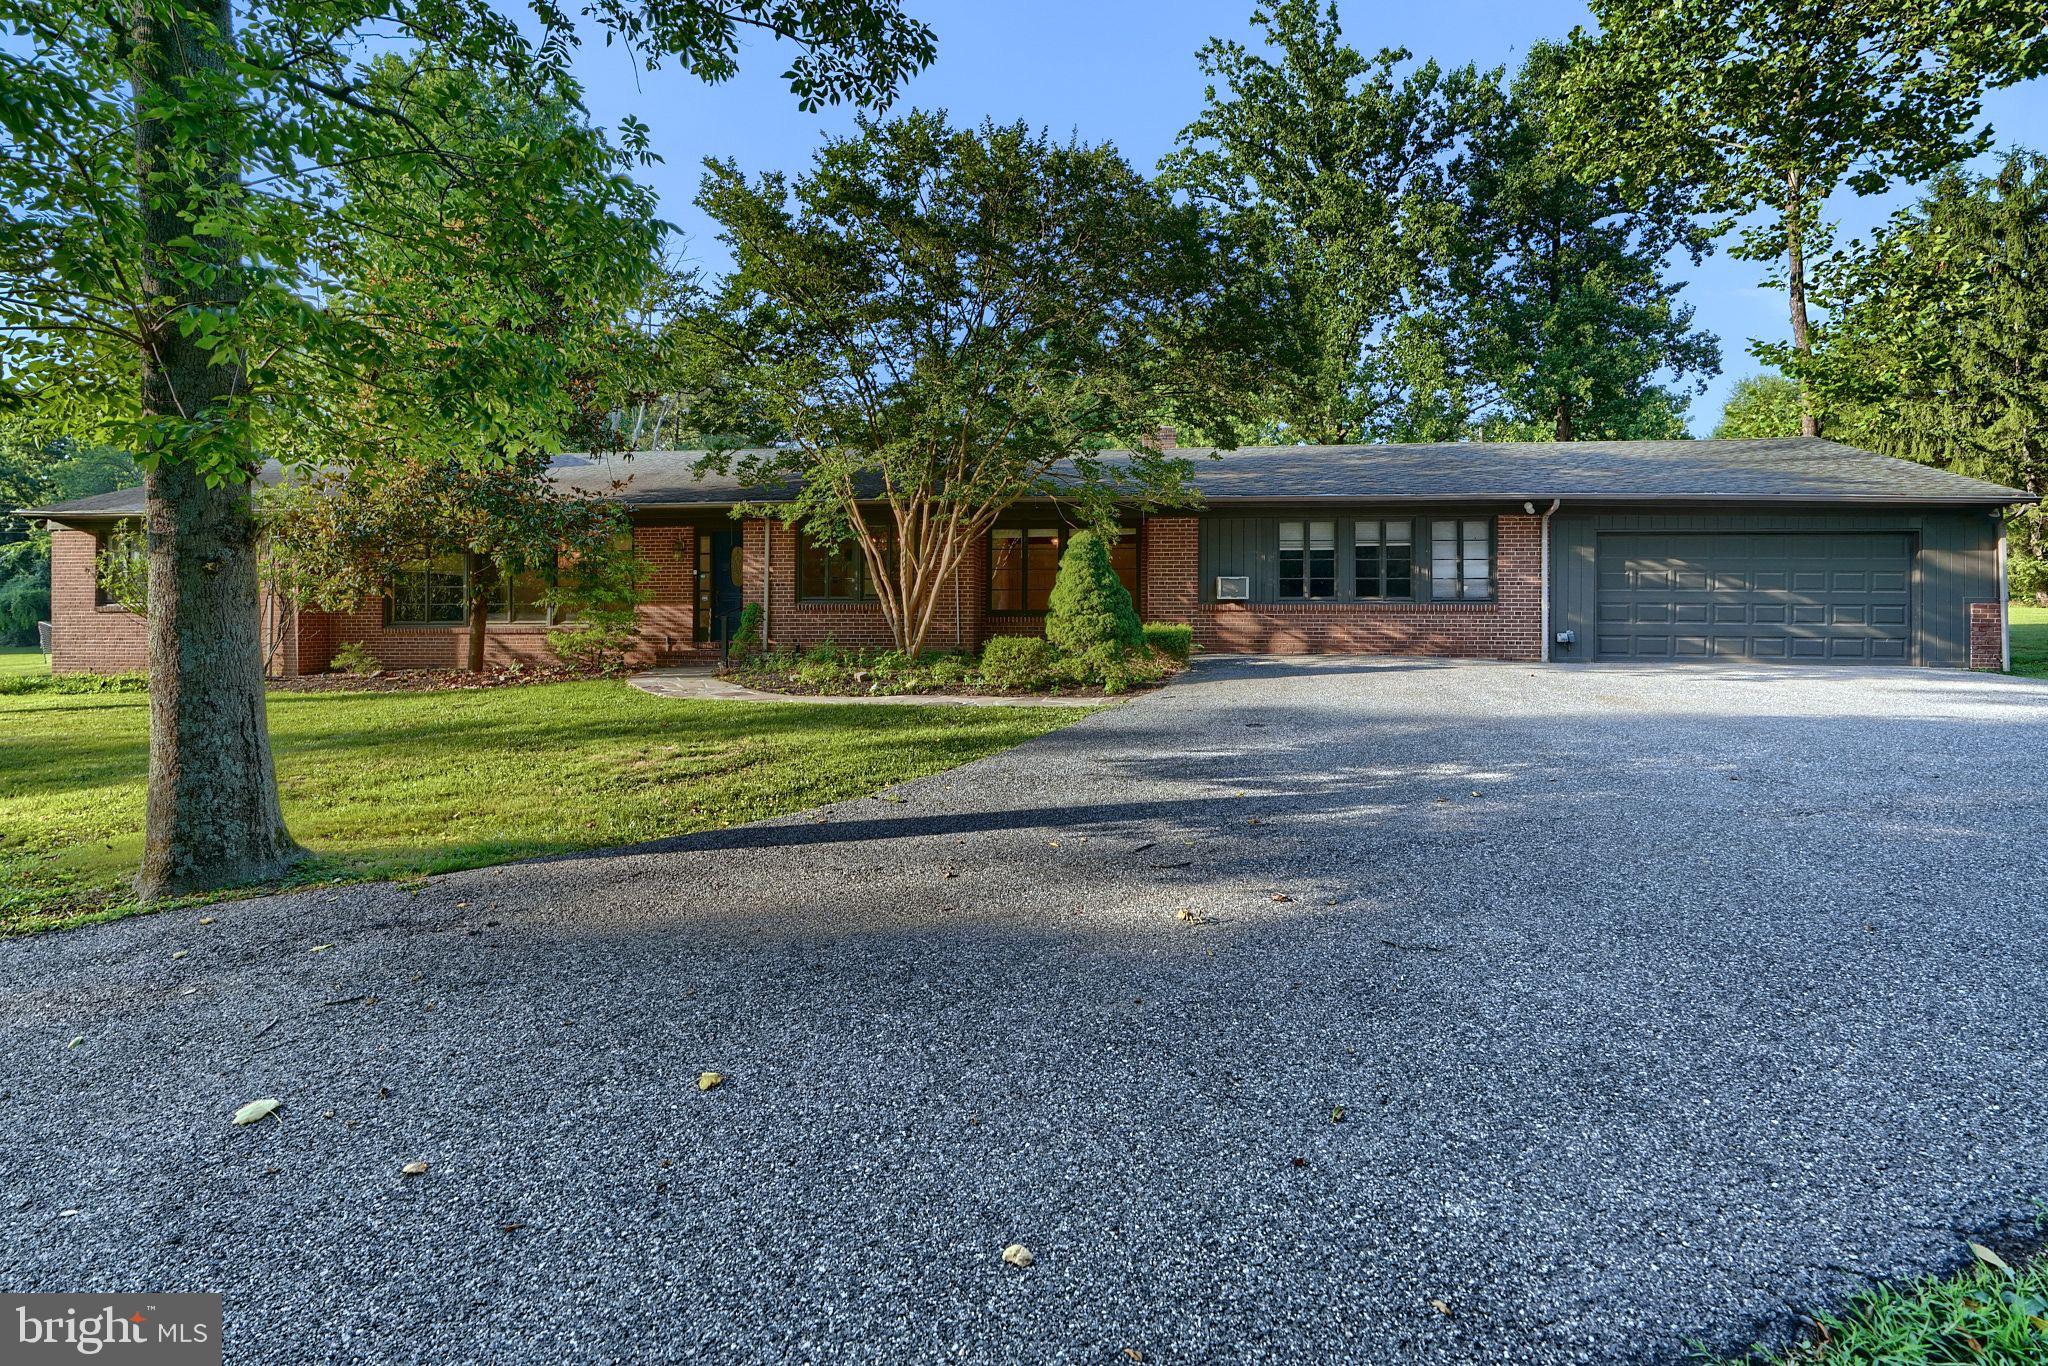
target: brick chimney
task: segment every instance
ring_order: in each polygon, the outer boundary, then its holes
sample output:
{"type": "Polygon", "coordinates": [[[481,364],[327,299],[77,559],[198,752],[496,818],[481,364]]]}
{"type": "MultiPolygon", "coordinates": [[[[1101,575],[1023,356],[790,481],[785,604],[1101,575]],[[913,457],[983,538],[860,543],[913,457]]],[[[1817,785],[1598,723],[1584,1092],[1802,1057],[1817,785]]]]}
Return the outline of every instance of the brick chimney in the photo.
{"type": "Polygon", "coordinates": [[[1152,448],[1159,451],[1169,451],[1177,448],[1177,428],[1169,423],[1158,426],[1150,443],[1152,448]]]}

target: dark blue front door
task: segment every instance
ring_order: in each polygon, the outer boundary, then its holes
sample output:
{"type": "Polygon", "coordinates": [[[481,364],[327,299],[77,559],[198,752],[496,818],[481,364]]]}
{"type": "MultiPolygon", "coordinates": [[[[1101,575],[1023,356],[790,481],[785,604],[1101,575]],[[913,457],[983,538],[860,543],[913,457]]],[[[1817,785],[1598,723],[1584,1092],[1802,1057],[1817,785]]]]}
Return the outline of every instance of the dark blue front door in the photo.
{"type": "Polygon", "coordinates": [[[721,643],[729,641],[737,626],[743,603],[742,595],[741,536],[738,528],[714,530],[711,535],[711,641],[721,643]]]}

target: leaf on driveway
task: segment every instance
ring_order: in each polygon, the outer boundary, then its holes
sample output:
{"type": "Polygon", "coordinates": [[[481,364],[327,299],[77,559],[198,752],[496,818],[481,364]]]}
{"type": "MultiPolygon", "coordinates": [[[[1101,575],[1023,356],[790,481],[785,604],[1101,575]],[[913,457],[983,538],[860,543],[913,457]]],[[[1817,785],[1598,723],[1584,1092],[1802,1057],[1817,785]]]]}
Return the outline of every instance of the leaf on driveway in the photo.
{"type": "Polygon", "coordinates": [[[1444,1300],[1437,1298],[1432,1298],[1429,1302],[1432,1307],[1438,1310],[1442,1315],[1449,1316],[1452,1312],[1450,1307],[1444,1300]]]}
{"type": "Polygon", "coordinates": [[[1035,1256],[1029,1248],[1020,1243],[1013,1243],[1005,1247],[1001,1255],[1004,1263],[1021,1268],[1031,1267],[1035,1262],[1035,1256]]]}
{"type": "Polygon", "coordinates": [[[275,1098],[262,1098],[247,1103],[235,1112],[231,1123],[238,1126],[251,1124],[265,1117],[274,1115],[279,1110],[280,1102],[275,1098]]]}
{"type": "Polygon", "coordinates": [[[1970,1242],[1968,1246],[1977,1259],[2011,1277],[2017,1275],[2007,1262],[1994,1251],[1980,1243],[1970,1242]]]}
{"type": "Polygon", "coordinates": [[[308,952],[317,953],[327,951],[332,949],[334,945],[330,943],[317,945],[312,947],[308,952]]]}
{"type": "Polygon", "coordinates": [[[67,1048],[75,1048],[81,1045],[85,1040],[85,1036],[75,1036],[68,1041],[67,1048]]]}
{"type": "Polygon", "coordinates": [[[405,1164],[401,1170],[402,1177],[417,1177],[427,1174],[430,1165],[424,1161],[414,1161],[405,1164]]]}
{"type": "Polygon", "coordinates": [[[1275,892],[1270,898],[1273,903],[1287,903],[1295,900],[1292,896],[1282,893],[1275,892]]]}
{"type": "Polygon", "coordinates": [[[725,1080],[723,1074],[715,1071],[706,1071],[701,1073],[698,1079],[698,1085],[701,1092],[708,1092],[722,1085],[725,1080]]]}

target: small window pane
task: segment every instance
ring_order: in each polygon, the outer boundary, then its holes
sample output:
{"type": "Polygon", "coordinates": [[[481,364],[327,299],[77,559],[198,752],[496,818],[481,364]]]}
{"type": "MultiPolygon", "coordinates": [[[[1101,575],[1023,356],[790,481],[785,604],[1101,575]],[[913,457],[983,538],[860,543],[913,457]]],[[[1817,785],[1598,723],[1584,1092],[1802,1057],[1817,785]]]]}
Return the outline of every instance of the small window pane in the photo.
{"type": "Polygon", "coordinates": [[[1025,602],[1026,610],[1039,612],[1047,610],[1050,595],[1057,572],[1061,546],[1061,536],[1058,528],[1034,528],[1029,530],[1026,558],[1026,585],[1025,602]]]}
{"type": "Polygon", "coordinates": [[[1408,521],[1391,521],[1384,523],[1385,539],[1388,544],[1397,544],[1412,545],[1412,524],[1408,521]]]}
{"type": "Polygon", "coordinates": [[[1362,520],[1354,523],[1354,544],[1360,546],[1377,546],[1380,542],[1380,529],[1381,525],[1378,521],[1362,520]]]}
{"type": "Polygon", "coordinates": [[[1304,546],[1304,523],[1296,521],[1279,523],[1279,545],[1282,550],[1299,549],[1304,546]]]}
{"type": "Polygon", "coordinates": [[[1308,523],[1309,537],[1309,545],[1311,549],[1333,549],[1335,545],[1335,524],[1332,520],[1308,523]]]}
{"type": "Polygon", "coordinates": [[[1435,599],[1454,599],[1459,595],[1458,572],[1459,563],[1458,542],[1458,525],[1455,521],[1439,520],[1431,523],[1431,596],[1435,599]]]}

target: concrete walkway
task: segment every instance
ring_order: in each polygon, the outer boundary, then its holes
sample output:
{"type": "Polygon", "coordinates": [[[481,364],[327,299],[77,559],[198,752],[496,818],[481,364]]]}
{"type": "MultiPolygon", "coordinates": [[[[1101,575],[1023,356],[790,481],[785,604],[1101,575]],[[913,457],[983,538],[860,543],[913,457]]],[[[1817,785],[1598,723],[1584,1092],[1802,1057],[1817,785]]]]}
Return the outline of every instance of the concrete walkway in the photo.
{"type": "Polygon", "coordinates": [[[635,674],[627,680],[632,686],[653,695],[684,700],[702,700],[830,704],[997,707],[1098,707],[1116,705],[1129,699],[1095,696],[1043,695],[1010,696],[955,693],[892,694],[871,696],[791,694],[750,688],[719,677],[714,668],[699,666],[657,669],[635,674]]]}

